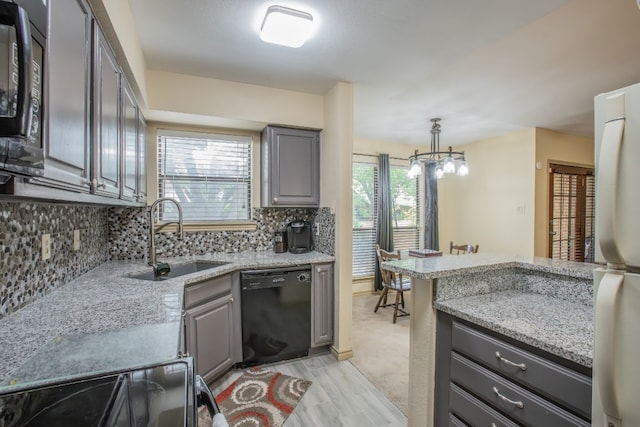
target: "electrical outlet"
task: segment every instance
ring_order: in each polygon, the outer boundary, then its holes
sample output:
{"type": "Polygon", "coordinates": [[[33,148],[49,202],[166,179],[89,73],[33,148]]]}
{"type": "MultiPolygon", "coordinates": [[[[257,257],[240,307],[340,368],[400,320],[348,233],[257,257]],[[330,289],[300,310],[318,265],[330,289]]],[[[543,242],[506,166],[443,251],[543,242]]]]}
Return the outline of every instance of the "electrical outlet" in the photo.
{"type": "Polygon", "coordinates": [[[43,234],[42,237],[42,258],[43,260],[47,260],[51,258],[51,238],[50,234],[43,234]]]}
{"type": "Polygon", "coordinates": [[[80,230],[76,229],[73,233],[73,249],[74,251],[78,251],[80,248],[80,230]]]}

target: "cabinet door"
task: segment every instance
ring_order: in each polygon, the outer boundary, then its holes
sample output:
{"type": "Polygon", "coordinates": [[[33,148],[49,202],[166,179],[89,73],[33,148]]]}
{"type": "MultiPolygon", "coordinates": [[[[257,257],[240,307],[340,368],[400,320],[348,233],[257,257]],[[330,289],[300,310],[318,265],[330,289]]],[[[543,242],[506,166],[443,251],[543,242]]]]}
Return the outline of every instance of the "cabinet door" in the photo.
{"type": "Polygon", "coordinates": [[[137,135],[138,143],[137,154],[138,158],[137,163],[137,195],[136,200],[142,203],[145,203],[147,199],[147,185],[146,162],[146,122],[139,108],[138,110],[138,124],[137,135]]]}
{"type": "Polygon", "coordinates": [[[122,153],[123,155],[121,160],[122,170],[122,184],[120,197],[127,200],[134,200],[137,193],[137,163],[138,137],[137,133],[138,127],[138,108],[132,91],[122,75],[121,77],[122,95],[121,117],[122,135],[122,153]]]}
{"type": "Polygon", "coordinates": [[[90,94],[91,72],[91,33],[92,17],[88,5],[82,0],[52,0],[49,8],[50,16],[50,32],[48,40],[49,53],[48,58],[48,136],[45,143],[45,180],[57,186],[77,191],[90,192],[90,94]]]}
{"type": "Polygon", "coordinates": [[[334,296],[333,263],[319,264],[313,266],[312,289],[312,334],[311,345],[314,347],[333,343],[334,325],[334,316],[333,312],[334,302],[334,296]]]}
{"type": "Polygon", "coordinates": [[[233,347],[235,342],[233,338],[234,325],[233,306],[234,299],[231,295],[227,295],[191,309],[186,312],[186,337],[187,351],[195,358],[196,372],[209,382],[233,366],[234,362],[234,354],[233,347]]]}
{"type": "Polygon", "coordinates": [[[114,56],[98,26],[94,24],[95,43],[94,56],[94,99],[93,122],[94,149],[93,164],[94,192],[98,194],[119,197],[120,192],[120,71],[114,56]]]}
{"type": "Polygon", "coordinates": [[[263,206],[267,207],[290,206],[319,206],[319,181],[320,141],[319,132],[314,130],[297,129],[269,126],[264,130],[262,143],[263,157],[262,161],[263,169],[263,206]]]}

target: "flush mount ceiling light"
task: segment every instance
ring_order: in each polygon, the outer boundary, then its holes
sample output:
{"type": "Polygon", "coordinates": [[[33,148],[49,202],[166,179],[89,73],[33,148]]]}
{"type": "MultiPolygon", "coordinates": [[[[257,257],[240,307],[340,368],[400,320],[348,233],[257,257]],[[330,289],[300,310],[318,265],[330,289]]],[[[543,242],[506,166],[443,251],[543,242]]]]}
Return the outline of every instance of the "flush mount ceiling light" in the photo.
{"type": "Polygon", "coordinates": [[[263,41],[270,43],[296,48],[302,46],[306,41],[311,33],[313,22],[313,16],[306,12],[277,5],[272,5],[267,10],[261,26],[260,36],[263,41]]]}
{"type": "Polygon", "coordinates": [[[440,118],[432,118],[431,137],[431,151],[419,154],[417,149],[414,155],[409,157],[410,165],[408,172],[409,178],[414,178],[422,173],[420,163],[423,162],[427,163],[432,162],[436,163],[435,172],[436,179],[441,179],[447,174],[456,172],[460,176],[468,176],[469,170],[464,157],[464,152],[454,152],[450,146],[447,151],[440,151],[439,144],[439,135],[441,131],[440,118]]]}

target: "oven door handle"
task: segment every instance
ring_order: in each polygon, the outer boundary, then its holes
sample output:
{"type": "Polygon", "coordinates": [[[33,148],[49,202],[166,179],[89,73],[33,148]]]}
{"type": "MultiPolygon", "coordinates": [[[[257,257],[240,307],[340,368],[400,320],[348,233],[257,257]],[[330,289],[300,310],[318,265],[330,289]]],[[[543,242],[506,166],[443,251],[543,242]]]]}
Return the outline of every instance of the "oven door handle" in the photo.
{"type": "Polygon", "coordinates": [[[206,406],[212,419],[212,427],[229,427],[225,417],[221,412],[213,395],[203,378],[199,375],[196,375],[195,385],[196,385],[197,407],[206,406]]]}
{"type": "MultiPolygon", "coordinates": [[[[31,37],[29,19],[25,10],[16,4],[3,1],[0,4],[0,24],[14,26],[16,31],[16,39],[18,62],[18,88],[16,112],[16,117],[0,117],[0,136],[6,137],[13,136],[17,136],[28,137],[31,132],[31,121],[32,117],[31,104],[32,75],[31,42],[31,37]]],[[[10,61],[13,61],[12,46],[9,46],[10,56],[10,61]]],[[[12,103],[8,93],[7,93],[7,102],[12,103]]]]}

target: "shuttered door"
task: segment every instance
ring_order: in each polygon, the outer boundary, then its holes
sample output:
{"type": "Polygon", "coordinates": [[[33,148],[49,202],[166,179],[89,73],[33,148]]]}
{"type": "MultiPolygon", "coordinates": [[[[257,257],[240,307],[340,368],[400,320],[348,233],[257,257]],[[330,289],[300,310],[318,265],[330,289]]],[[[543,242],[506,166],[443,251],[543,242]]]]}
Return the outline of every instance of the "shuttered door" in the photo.
{"type": "Polygon", "coordinates": [[[550,209],[550,227],[549,252],[552,258],[568,261],[582,261],[593,262],[594,210],[595,183],[592,169],[562,165],[551,165],[550,172],[550,209]]]}

